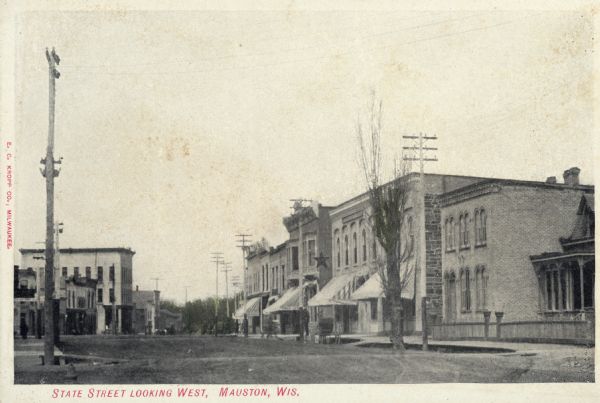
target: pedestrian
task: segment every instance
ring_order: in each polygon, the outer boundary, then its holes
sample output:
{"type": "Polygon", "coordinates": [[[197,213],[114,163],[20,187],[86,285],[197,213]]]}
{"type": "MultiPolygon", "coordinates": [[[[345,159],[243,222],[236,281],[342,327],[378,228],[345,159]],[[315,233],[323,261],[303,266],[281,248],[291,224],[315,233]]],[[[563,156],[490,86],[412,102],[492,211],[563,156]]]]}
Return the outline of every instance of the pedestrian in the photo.
{"type": "Polygon", "coordinates": [[[244,316],[242,324],[243,331],[244,337],[248,338],[248,321],[247,316],[245,313],[244,316]]]}
{"type": "Polygon", "coordinates": [[[28,331],[28,327],[24,319],[21,319],[20,326],[20,334],[22,338],[23,339],[27,339],[28,331]]]}
{"type": "Polygon", "coordinates": [[[271,338],[273,334],[273,325],[274,327],[273,319],[271,315],[269,315],[267,321],[267,338],[271,338]]]}
{"type": "Polygon", "coordinates": [[[307,336],[309,336],[309,314],[307,309],[303,310],[303,322],[305,334],[307,336]]]}

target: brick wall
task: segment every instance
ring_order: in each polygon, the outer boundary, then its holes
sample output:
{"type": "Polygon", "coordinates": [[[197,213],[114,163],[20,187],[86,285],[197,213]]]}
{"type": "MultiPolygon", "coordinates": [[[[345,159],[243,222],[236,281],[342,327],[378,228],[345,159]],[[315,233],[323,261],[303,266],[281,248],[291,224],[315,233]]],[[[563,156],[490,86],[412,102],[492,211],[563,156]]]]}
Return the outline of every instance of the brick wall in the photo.
{"type": "Polygon", "coordinates": [[[428,317],[432,322],[441,318],[443,306],[442,293],[442,258],[441,221],[441,210],[436,195],[425,194],[425,201],[426,261],[426,294],[429,300],[428,313],[428,317]]]}
{"type": "MultiPolygon", "coordinates": [[[[483,314],[475,309],[476,293],[475,266],[484,265],[489,276],[487,288],[488,299],[487,310],[504,312],[504,321],[513,321],[538,319],[539,304],[538,299],[538,281],[529,256],[549,252],[561,252],[559,238],[569,235],[575,221],[577,208],[583,191],[566,187],[556,188],[515,185],[502,185],[497,192],[488,193],[446,206],[442,207],[440,223],[443,227],[446,218],[452,216],[457,224],[459,214],[465,211],[469,213],[469,232],[470,244],[468,248],[446,251],[445,239],[442,239],[442,264],[444,273],[454,272],[457,279],[456,322],[483,321],[483,314]],[[487,215],[487,241],[485,246],[475,246],[474,227],[474,212],[476,208],[484,208],[487,215]],[[460,268],[469,268],[472,308],[464,313],[460,308],[460,287],[459,274],[460,268]]],[[[458,228],[455,228],[455,238],[458,245],[458,228]]]]}

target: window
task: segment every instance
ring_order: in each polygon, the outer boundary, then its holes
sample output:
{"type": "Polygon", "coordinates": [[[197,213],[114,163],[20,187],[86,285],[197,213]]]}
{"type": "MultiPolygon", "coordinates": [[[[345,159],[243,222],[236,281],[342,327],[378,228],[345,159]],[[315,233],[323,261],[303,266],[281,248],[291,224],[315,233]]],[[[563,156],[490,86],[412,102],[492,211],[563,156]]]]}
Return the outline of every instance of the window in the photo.
{"type": "Polygon", "coordinates": [[[475,216],[474,214],[475,220],[475,243],[477,246],[486,245],[486,214],[484,209],[480,208],[475,210],[475,216]]]}
{"type": "Polygon", "coordinates": [[[315,254],[315,240],[308,240],[308,260],[307,265],[310,266],[316,265],[315,254]]]}
{"type": "Polygon", "coordinates": [[[67,267],[62,267],[62,276],[66,278],[68,275],[68,271],[67,267]]]}
{"type": "Polygon", "coordinates": [[[357,244],[357,235],[355,231],[353,234],[353,257],[354,263],[355,265],[358,261],[357,244]]]}
{"type": "Polygon", "coordinates": [[[480,212],[480,224],[479,228],[480,230],[479,241],[480,245],[485,245],[487,240],[487,230],[486,226],[487,222],[487,216],[485,210],[481,209],[480,212]]]}
{"type": "Polygon", "coordinates": [[[77,277],[75,278],[79,277],[79,267],[74,267],[74,277],[77,277]]]}
{"type": "Polygon", "coordinates": [[[469,247],[469,240],[468,217],[468,213],[464,213],[460,215],[459,220],[459,243],[461,248],[465,248],[469,247]]]}
{"type": "Polygon", "coordinates": [[[98,266],[98,271],[97,278],[99,283],[102,283],[103,281],[103,268],[102,266],[98,266]]]}
{"type": "Polygon", "coordinates": [[[487,309],[487,285],[488,279],[487,272],[484,266],[479,266],[476,270],[476,295],[477,299],[476,304],[477,310],[483,310],[487,309]]]}
{"type": "Polygon", "coordinates": [[[471,306],[470,301],[470,273],[468,268],[462,270],[460,275],[461,291],[461,311],[470,311],[471,306]]]}
{"type": "Polygon", "coordinates": [[[285,265],[282,265],[281,268],[281,287],[282,289],[285,288],[285,265]]]}
{"type": "Polygon", "coordinates": [[[114,281],[115,273],[115,269],[114,265],[109,267],[109,281],[114,281]]]}
{"type": "Polygon", "coordinates": [[[455,317],[456,309],[456,277],[454,272],[450,272],[446,278],[446,321],[453,321],[455,317]]]}
{"type": "Polygon", "coordinates": [[[377,310],[378,306],[377,305],[378,301],[376,299],[372,299],[370,302],[371,314],[371,320],[377,320],[377,310]]]}
{"type": "Polygon", "coordinates": [[[91,278],[91,267],[87,267],[85,268],[86,278],[89,279],[91,278]]]}
{"type": "Polygon", "coordinates": [[[450,217],[449,226],[449,238],[450,242],[449,242],[451,251],[452,250],[455,250],[455,225],[453,217],[450,217]]]}
{"type": "Polygon", "coordinates": [[[413,219],[412,217],[408,217],[407,225],[408,229],[408,238],[409,244],[407,245],[409,248],[410,254],[412,255],[414,247],[414,232],[413,219]]]}
{"type": "Polygon", "coordinates": [[[299,266],[298,257],[298,247],[292,247],[292,270],[298,270],[299,266]]]}
{"type": "Polygon", "coordinates": [[[277,288],[276,285],[276,278],[277,280],[275,273],[275,267],[272,267],[271,270],[271,289],[273,289],[277,288]]]}
{"type": "Polygon", "coordinates": [[[103,301],[103,289],[99,289],[97,290],[97,294],[98,300],[97,298],[98,303],[102,303],[103,301]]]}
{"type": "Polygon", "coordinates": [[[115,302],[115,295],[114,290],[115,289],[111,288],[109,290],[109,302],[111,303],[115,302]]]}
{"type": "Polygon", "coordinates": [[[349,252],[348,237],[349,236],[345,235],[344,240],[345,258],[345,265],[347,266],[349,263],[349,252]]]}
{"type": "Polygon", "coordinates": [[[372,251],[373,259],[376,259],[377,257],[377,243],[376,239],[374,239],[372,245],[372,251]]]}
{"type": "Polygon", "coordinates": [[[366,232],[363,228],[362,235],[362,248],[363,262],[366,262],[367,258],[367,245],[366,232]]]}
{"type": "Polygon", "coordinates": [[[337,237],[336,242],[337,261],[337,267],[339,268],[341,265],[341,258],[340,243],[340,239],[341,238],[337,237]]]}

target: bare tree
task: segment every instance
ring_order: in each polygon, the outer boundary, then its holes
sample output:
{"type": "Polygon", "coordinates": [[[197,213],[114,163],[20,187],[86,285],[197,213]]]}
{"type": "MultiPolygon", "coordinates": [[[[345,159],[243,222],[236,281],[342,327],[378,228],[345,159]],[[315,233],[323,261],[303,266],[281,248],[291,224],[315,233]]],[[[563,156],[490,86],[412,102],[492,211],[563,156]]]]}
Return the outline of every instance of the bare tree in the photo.
{"type": "Polygon", "coordinates": [[[383,174],[381,141],[382,129],[382,100],[377,101],[373,95],[371,102],[368,120],[365,125],[359,117],[356,126],[356,132],[360,153],[359,157],[366,181],[370,204],[369,221],[374,235],[384,251],[385,255],[377,260],[377,266],[385,296],[384,303],[390,316],[391,326],[391,339],[394,349],[404,351],[403,335],[404,319],[401,297],[411,278],[413,269],[408,263],[414,248],[414,236],[404,236],[410,219],[406,213],[411,186],[408,162],[399,157],[395,158],[391,174],[387,177],[383,174]]]}

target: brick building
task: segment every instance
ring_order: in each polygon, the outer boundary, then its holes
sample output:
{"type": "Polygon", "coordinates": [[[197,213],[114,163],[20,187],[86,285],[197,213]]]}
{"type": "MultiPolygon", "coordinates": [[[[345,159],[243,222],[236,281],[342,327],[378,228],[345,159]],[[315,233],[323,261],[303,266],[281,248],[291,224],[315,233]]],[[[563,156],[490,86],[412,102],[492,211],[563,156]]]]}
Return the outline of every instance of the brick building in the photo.
{"type": "MultiPolygon", "coordinates": [[[[545,276],[545,253],[559,251],[570,244],[567,240],[561,245],[561,238],[570,233],[577,221],[577,212],[584,210],[581,200],[593,200],[593,186],[580,185],[578,179],[579,170],[575,168],[565,171],[565,183],[559,185],[553,177],[545,182],[491,179],[476,183],[441,195],[438,200],[440,206],[444,235],[442,242],[443,298],[444,303],[443,318],[444,323],[465,322],[481,322],[485,311],[500,312],[504,321],[523,321],[539,319],[544,309],[541,298],[545,276]]],[[[562,261],[570,255],[566,249],[557,260],[562,261]]],[[[576,238],[571,241],[577,244],[582,239],[576,238]]]]}
{"type": "MultiPolygon", "coordinates": [[[[55,271],[55,278],[58,284],[57,295],[60,302],[60,321],[64,320],[66,313],[66,288],[59,282],[71,278],[79,278],[96,281],[95,298],[96,321],[95,332],[99,334],[112,329],[118,333],[130,333],[132,329],[133,304],[132,299],[132,286],[133,256],[135,252],[127,248],[61,248],[55,257],[57,267],[55,271]]],[[[21,267],[35,271],[40,280],[44,278],[44,262],[41,258],[44,254],[44,249],[20,249],[21,255],[21,267]]],[[[59,321],[59,328],[63,329],[65,325],[59,321]]],[[[44,287],[42,283],[38,288],[42,291],[44,287]]],[[[43,305],[43,290],[40,296],[43,305]]]]}
{"type": "MultiPolygon", "coordinates": [[[[383,257],[383,252],[372,232],[370,221],[370,205],[368,193],[364,193],[331,208],[331,235],[333,255],[333,278],[308,305],[319,306],[319,316],[324,317],[332,316],[343,333],[377,333],[389,329],[389,323],[383,319],[383,295],[376,278],[371,278],[377,271],[377,259],[383,257]]],[[[405,211],[405,222],[402,236],[406,245],[410,243],[412,252],[402,270],[410,275],[402,295],[405,320],[405,333],[421,332],[420,313],[420,304],[415,303],[425,296],[429,299],[428,319],[433,323],[441,318],[442,302],[442,272],[440,207],[437,201],[440,195],[485,180],[484,178],[463,176],[430,174],[424,174],[424,199],[420,201],[420,176],[414,172],[398,180],[407,180],[409,193],[405,211]],[[420,268],[419,259],[424,261],[425,271],[420,268]]]]}

